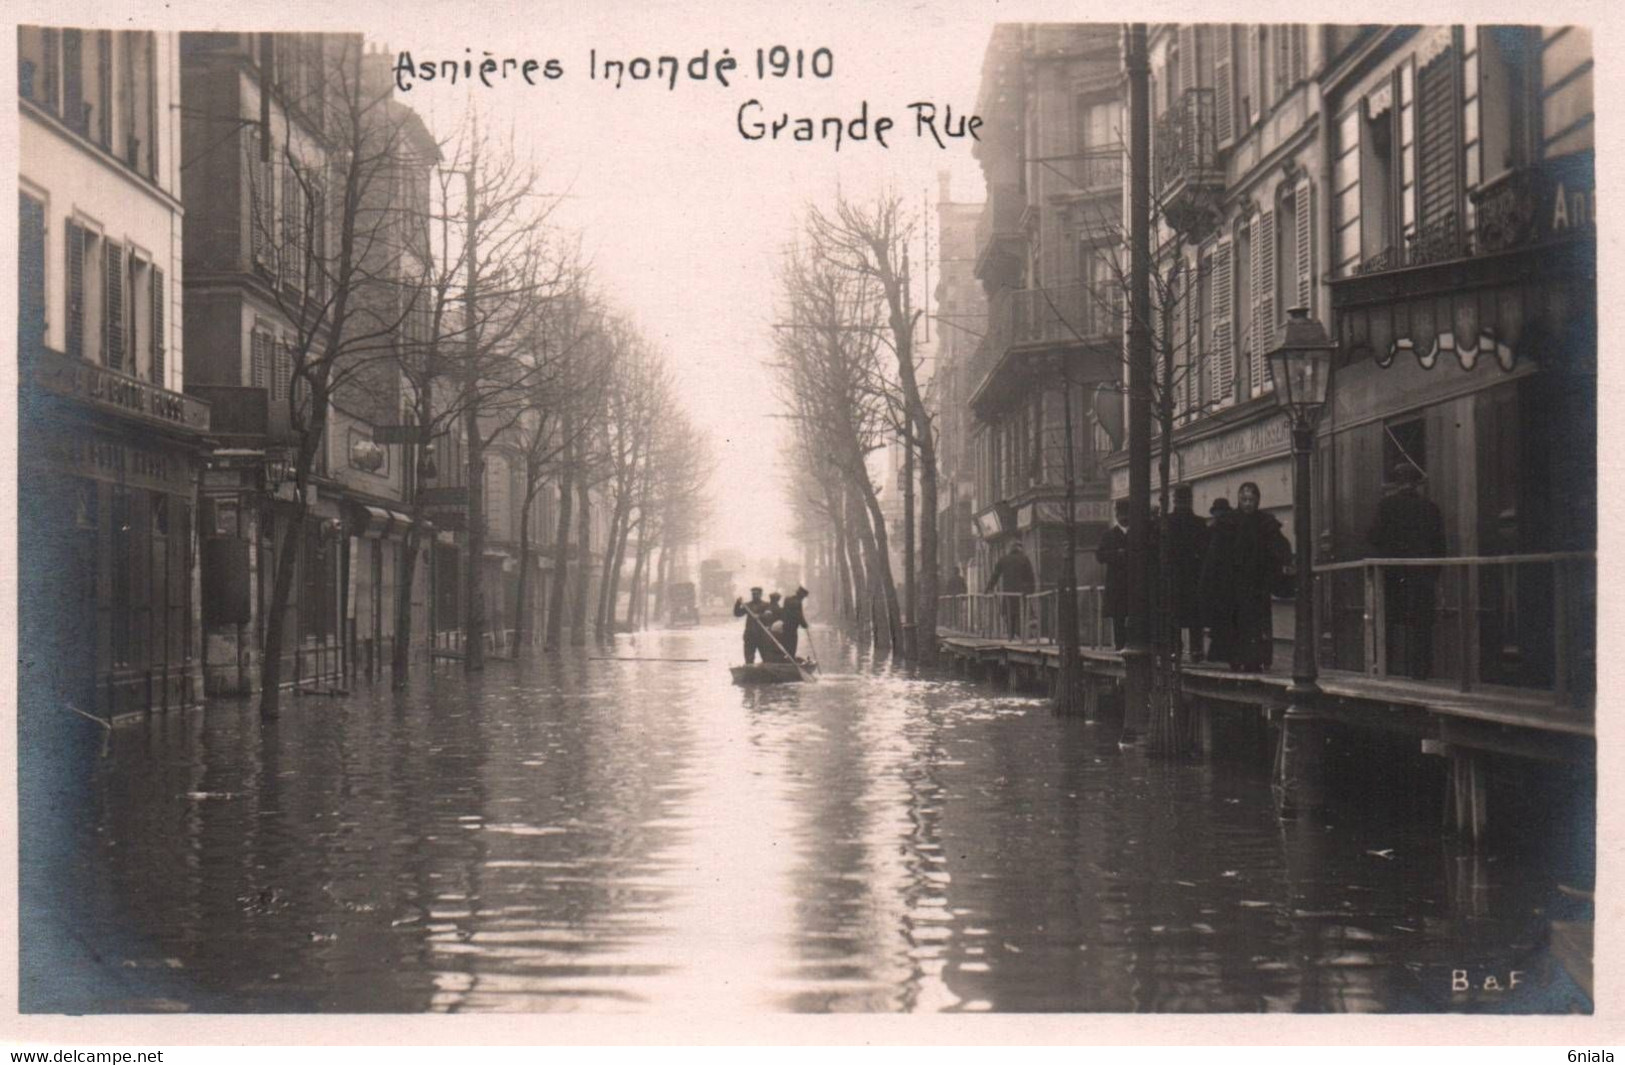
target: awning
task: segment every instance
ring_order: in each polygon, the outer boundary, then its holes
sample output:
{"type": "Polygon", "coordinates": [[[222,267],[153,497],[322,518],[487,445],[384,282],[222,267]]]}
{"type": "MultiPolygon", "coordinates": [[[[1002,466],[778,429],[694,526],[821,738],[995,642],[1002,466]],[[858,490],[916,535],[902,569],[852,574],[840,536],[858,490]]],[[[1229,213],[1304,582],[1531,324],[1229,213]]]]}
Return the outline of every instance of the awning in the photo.
{"type": "Polygon", "coordinates": [[[406,530],[412,526],[412,521],[409,515],[384,508],[359,503],[354,510],[355,528],[354,533],[368,538],[395,539],[404,537],[406,530]]]}
{"type": "Polygon", "coordinates": [[[384,538],[388,536],[391,528],[393,513],[385,509],[368,505],[362,505],[357,508],[357,517],[364,518],[364,523],[358,523],[357,532],[368,538],[384,538]]]}

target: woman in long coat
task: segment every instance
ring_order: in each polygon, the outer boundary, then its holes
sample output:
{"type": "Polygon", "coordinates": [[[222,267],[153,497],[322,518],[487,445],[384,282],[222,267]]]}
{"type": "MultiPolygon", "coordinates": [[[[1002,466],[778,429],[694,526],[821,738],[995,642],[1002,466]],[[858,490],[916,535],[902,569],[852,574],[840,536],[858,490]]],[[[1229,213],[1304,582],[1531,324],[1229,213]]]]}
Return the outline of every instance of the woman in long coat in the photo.
{"type": "Polygon", "coordinates": [[[1237,510],[1219,519],[1213,529],[1203,567],[1200,589],[1205,619],[1213,631],[1213,656],[1226,658],[1237,672],[1261,672],[1270,666],[1274,651],[1270,599],[1281,581],[1292,554],[1279,520],[1259,509],[1260,493],[1257,485],[1248,481],[1239,488],[1237,510]]]}

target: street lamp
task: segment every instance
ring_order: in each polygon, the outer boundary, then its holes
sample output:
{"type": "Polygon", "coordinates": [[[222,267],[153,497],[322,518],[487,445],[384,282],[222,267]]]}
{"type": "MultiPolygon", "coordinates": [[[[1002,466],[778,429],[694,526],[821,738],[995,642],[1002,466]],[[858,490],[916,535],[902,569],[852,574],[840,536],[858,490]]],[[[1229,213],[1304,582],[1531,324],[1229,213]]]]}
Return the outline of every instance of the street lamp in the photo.
{"type": "Polygon", "coordinates": [[[1292,308],[1267,356],[1278,405],[1289,415],[1292,430],[1295,579],[1295,623],[1293,675],[1277,758],[1276,781],[1283,813],[1319,805],[1320,739],[1314,713],[1319,694],[1312,572],[1311,459],[1315,429],[1326,404],[1337,345],[1307,308],[1292,308]]]}

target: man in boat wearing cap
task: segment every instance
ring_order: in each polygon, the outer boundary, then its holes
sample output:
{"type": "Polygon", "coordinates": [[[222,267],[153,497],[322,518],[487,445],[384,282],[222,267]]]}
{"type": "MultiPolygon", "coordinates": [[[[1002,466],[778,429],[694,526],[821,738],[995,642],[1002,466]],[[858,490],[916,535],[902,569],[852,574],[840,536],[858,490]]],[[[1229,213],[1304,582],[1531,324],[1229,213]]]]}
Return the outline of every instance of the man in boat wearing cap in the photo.
{"type": "MultiPolygon", "coordinates": [[[[752,587],[749,603],[736,598],[733,612],[735,617],[747,617],[743,637],[743,650],[746,665],[754,664],[758,650],[769,644],[763,627],[770,622],[770,604],[762,598],[762,587],[752,587]]],[[[764,652],[764,662],[769,657],[764,652]]]]}
{"type": "Polygon", "coordinates": [[[775,634],[787,653],[793,658],[797,655],[800,629],[809,628],[804,613],[804,601],[810,593],[805,587],[798,586],[795,592],[785,599],[778,618],[782,626],[782,633],[775,630],[775,634]]]}

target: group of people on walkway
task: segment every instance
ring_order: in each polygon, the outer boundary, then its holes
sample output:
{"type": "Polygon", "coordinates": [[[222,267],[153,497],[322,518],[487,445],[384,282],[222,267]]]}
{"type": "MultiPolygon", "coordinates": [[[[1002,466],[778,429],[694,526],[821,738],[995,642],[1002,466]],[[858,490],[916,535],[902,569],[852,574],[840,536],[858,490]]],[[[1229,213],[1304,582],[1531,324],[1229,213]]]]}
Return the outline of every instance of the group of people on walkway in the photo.
{"type": "Polygon", "coordinates": [[[806,588],[799,586],[790,596],[784,597],[778,592],[773,592],[768,599],[762,599],[762,587],[751,587],[749,601],[736,597],[733,613],[735,617],[746,617],[743,639],[744,660],[747,665],[754,664],[758,653],[764,663],[788,663],[797,656],[800,630],[809,628],[804,611],[805,600],[810,594],[806,588]]]}
{"type": "MultiPolygon", "coordinates": [[[[1255,482],[1241,484],[1234,509],[1224,496],[1213,501],[1206,521],[1192,511],[1193,492],[1189,485],[1174,486],[1172,509],[1160,527],[1169,539],[1167,589],[1176,653],[1188,654],[1193,662],[1222,661],[1241,672],[1260,672],[1268,668],[1274,655],[1270,599],[1292,595],[1291,549],[1278,518],[1260,509],[1261,493],[1255,482]]],[[[1103,615],[1111,619],[1114,645],[1119,649],[1126,645],[1133,596],[1129,532],[1131,517],[1128,500],[1117,501],[1114,524],[1105,531],[1095,553],[1104,570],[1103,615]]],[[[1153,524],[1147,544],[1154,560],[1163,558],[1160,528],[1153,524]]],[[[1159,597],[1155,588],[1151,597],[1154,611],[1159,597]]]]}

